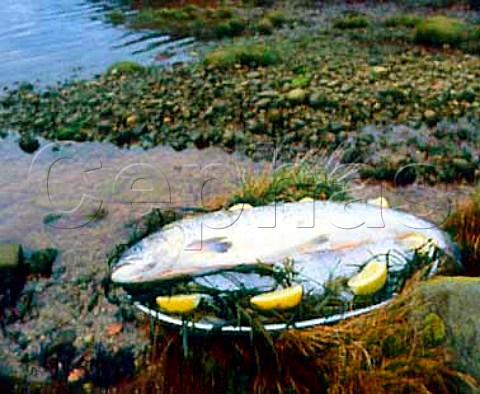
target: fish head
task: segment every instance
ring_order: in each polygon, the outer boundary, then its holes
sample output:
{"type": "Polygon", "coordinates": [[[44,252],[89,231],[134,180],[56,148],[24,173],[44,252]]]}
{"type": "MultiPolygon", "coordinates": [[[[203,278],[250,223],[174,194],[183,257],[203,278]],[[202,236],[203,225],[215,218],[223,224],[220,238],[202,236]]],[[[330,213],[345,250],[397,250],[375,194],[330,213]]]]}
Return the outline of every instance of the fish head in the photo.
{"type": "Polygon", "coordinates": [[[170,279],[175,276],[183,250],[185,241],[183,230],[180,226],[169,226],[170,231],[164,232],[156,233],[144,239],[127,251],[119,260],[117,264],[113,266],[111,276],[112,281],[119,284],[138,283],[149,282],[161,279],[170,279]]]}
{"type": "Polygon", "coordinates": [[[129,283],[139,283],[144,282],[157,272],[157,265],[154,261],[150,261],[146,259],[133,256],[129,258],[123,259],[120,263],[113,267],[111,278],[113,282],[122,284],[129,283]]]}

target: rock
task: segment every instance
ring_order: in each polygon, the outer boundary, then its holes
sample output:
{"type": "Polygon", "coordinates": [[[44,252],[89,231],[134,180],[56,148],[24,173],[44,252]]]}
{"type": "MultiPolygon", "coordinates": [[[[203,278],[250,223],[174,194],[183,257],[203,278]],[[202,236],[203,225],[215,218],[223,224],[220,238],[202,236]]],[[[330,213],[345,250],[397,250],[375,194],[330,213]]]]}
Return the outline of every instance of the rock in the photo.
{"type": "Polygon", "coordinates": [[[257,96],[260,98],[275,98],[279,96],[279,92],[278,92],[274,90],[265,90],[260,92],[259,92],[257,96]]]}
{"type": "Polygon", "coordinates": [[[249,79],[253,79],[261,77],[261,73],[257,71],[251,71],[246,74],[246,77],[249,79]]]}
{"type": "Polygon", "coordinates": [[[417,321],[419,322],[426,345],[433,346],[443,342],[454,351],[457,357],[453,362],[454,367],[463,372],[470,374],[476,379],[480,379],[480,328],[480,309],[477,304],[480,297],[480,278],[458,277],[440,277],[433,280],[423,283],[417,291],[415,312],[417,321]]]}
{"type": "Polygon", "coordinates": [[[113,336],[117,335],[122,331],[123,327],[122,323],[116,322],[118,323],[113,323],[108,326],[106,331],[108,336],[113,336]]]}
{"type": "Polygon", "coordinates": [[[82,343],[87,346],[89,346],[93,344],[95,340],[95,338],[93,334],[88,334],[83,337],[82,338],[82,343]]]}
{"type": "Polygon", "coordinates": [[[0,291],[3,291],[7,289],[18,288],[22,281],[22,276],[23,254],[21,246],[17,244],[0,244],[0,291]]]}
{"type": "Polygon", "coordinates": [[[32,135],[28,133],[22,135],[19,141],[19,146],[24,152],[28,153],[32,153],[36,151],[40,146],[40,145],[37,139],[32,135]]]}
{"type": "Polygon", "coordinates": [[[97,386],[104,387],[108,387],[115,383],[132,375],[135,371],[134,355],[131,347],[124,346],[115,351],[110,351],[102,344],[98,342],[95,347],[93,356],[90,367],[91,377],[93,381],[97,386]]]}
{"type": "Polygon", "coordinates": [[[47,249],[39,250],[34,252],[29,259],[27,259],[25,263],[27,272],[30,274],[50,275],[52,270],[52,266],[58,254],[58,249],[48,248],[47,249]]]}
{"type": "Polygon", "coordinates": [[[45,356],[49,356],[56,353],[62,353],[67,349],[71,349],[76,339],[76,334],[75,330],[71,329],[63,329],[58,335],[45,349],[45,356]]]}
{"type": "Polygon", "coordinates": [[[98,123],[98,130],[101,132],[108,133],[108,132],[112,131],[112,123],[108,120],[103,120],[98,123]]]}
{"type": "Polygon", "coordinates": [[[133,115],[131,115],[126,118],[126,126],[129,127],[133,127],[137,124],[138,120],[137,116],[133,115]]]}
{"type": "Polygon", "coordinates": [[[68,383],[74,384],[72,383],[77,383],[83,379],[85,377],[86,373],[85,369],[81,368],[76,368],[71,371],[70,372],[67,379],[68,383]]]}
{"type": "Polygon", "coordinates": [[[41,350],[38,356],[38,360],[41,365],[51,370],[52,376],[56,379],[67,380],[69,371],[75,356],[76,349],[74,343],[76,339],[76,333],[74,329],[64,329],[48,344],[42,346],[41,350]]]}
{"type": "Polygon", "coordinates": [[[323,92],[315,92],[310,95],[309,100],[310,105],[314,108],[317,109],[327,106],[329,100],[328,99],[323,92]]]}
{"type": "Polygon", "coordinates": [[[424,117],[426,122],[428,126],[434,126],[438,121],[439,120],[437,115],[436,112],[430,109],[427,109],[424,113],[424,117]]]}
{"type": "Polygon", "coordinates": [[[306,99],[307,93],[304,89],[298,88],[291,90],[287,93],[286,97],[288,101],[292,103],[299,104],[303,103],[306,99]]]}
{"type": "Polygon", "coordinates": [[[388,69],[382,66],[373,66],[371,71],[377,74],[384,74],[388,72],[388,69]]]}
{"type": "Polygon", "coordinates": [[[270,98],[264,98],[259,100],[255,103],[255,107],[262,109],[264,109],[268,108],[271,104],[272,102],[270,98]]]}

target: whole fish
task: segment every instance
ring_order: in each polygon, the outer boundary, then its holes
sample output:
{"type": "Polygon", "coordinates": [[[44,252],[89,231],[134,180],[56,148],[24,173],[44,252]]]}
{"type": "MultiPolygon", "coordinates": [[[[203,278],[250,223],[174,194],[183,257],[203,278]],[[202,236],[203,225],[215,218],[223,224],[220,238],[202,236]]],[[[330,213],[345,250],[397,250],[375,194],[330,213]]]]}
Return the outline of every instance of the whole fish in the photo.
{"type": "Polygon", "coordinates": [[[233,290],[241,288],[267,290],[276,286],[273,277],[252,273],[238,272],[238,268],[266,264],[281,268],[287,260],[292,260],[295,271],[303,281],[307,290],[321,291],[326,282],[336,277],[350,277],[358,272],[363,263],[371,259],[389,259],[389,269],[401,270],[415,250],[409,240],[412,235],[420,235],[442,250],[452,254],[453,246],[447,236],[434,224],[410,214],[393,209],[361,203],[345,203],[322,201],[280,203],[234,212],[224,210],[178,221],[149,236],[127,251],[112,270],[112,281],[122,284],[137,284],[191,277],[195,283],[222,290],[233,290]]]}

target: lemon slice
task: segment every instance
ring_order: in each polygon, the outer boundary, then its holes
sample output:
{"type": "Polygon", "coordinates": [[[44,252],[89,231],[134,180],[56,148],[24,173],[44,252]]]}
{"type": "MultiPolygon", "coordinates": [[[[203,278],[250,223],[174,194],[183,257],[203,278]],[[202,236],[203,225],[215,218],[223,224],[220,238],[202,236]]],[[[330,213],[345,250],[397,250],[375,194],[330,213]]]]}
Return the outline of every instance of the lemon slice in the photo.
{"type": "Polygon", "coordinates": [[[386,282],[387,276],[387,265],[385,262],[373,261],[365,266],[362,271],[348,281],[348,285],[355,295],[367,295],[375,293],[381,289],[382,289],[386,282]]]}
{"type": "Polygon", "coordinates": [[[305,197],[303,198],[297,202],[301,203],[312,202],[315,200],[313,198],[309,197],[305,197]]]}
{"type": "Polygon", "coordinates": [[[302,285],[297,285],[295,286],[271,292],[265,293],[255,296],[251,298],[250,303],[258,308],[263,310],[276,309],[286,309],[291,308],[297,305],[301,302],[303,294],[303,289],[302,285]]]}
{"type": "Polygon", "coordinates": [[[433,254],[435,247],[439,247],[433,240],[422,234],[418,233],[413,233],[406,236],[404,240],[411,248],[415,250],[419,253],[426,254],[433,254]]]}
{"type": "Polygon", "coordinates": [[[189,294],[187,295],[163,296],[156,297],[157,305],[163,310],[167,312],[181,314],[188,313],[192,311],[197,308],[200,302],[201,298],[201,294],[189,294]]]}
{"type": "Polygon", "coordinates": [[[228,209],[228,210],[232,212],[246,210],[254,208],[251,205],[247,203],[237,203],[239,204],[235,204],[228,209]]]}
{"type": "Polygon", "coordinates": [[[390,205],[387,199],[383,197],[378,197],[378,198],[367,200],[367,204],[376,206],[384,208],[390,208],[390,205]]]}

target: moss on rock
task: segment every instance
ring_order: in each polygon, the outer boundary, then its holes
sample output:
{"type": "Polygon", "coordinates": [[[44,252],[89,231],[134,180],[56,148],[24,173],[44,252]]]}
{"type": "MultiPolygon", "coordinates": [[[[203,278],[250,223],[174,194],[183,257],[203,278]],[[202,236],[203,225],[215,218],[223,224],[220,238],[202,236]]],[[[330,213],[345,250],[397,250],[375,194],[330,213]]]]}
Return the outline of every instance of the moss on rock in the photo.
{"type": "Polygon", "coordinates": [[[445,326],[441,318],[435,313],[431,312],[424,318],[423,325],[423,338],[425,346],[436,346],[441,344],[445,338],[446,333],[445,330],[445,326]]]}
{"type": "Polygon", "coordinates": [[[219,49],[208,54],[205,58],[205,63],[209,66],[216,68],[226,68],[231,67],[237,64],[256,67],[257,66],[266,66],[280,62],[280,54],[272,47],[260,44],[252,45],[245,45],[235,44],[230,46],[219,49]]]}
{"type": "Polygon", "coordinates": [[[34,274],[47,275],[51,273],[52,266],[58,254],[58,249],[48,248],[46,249],[40,250],[33,252],[31,256],[25,261],[26,268],[29,274],[34,274]]]}
{"type": "Polygon", "coordinates": [[[107,70],[107,74],[116,75],[125,75],[132,74],[141,73],[145,71],[145,67],[135,62],[131,61],[120,61],[122,62],[117,62],[111,65],[107,70]]]}
{"type": "Polygon", "coordinates": [[[446,44],[454,46],[458,46],[463,42],[467,40],[469,33],[468,25],[458,19],[441,16],[434,16],[425,19],[417,24],[417,29],[415,35],[415,41],[422,44],[437,46],[441,46],[446,44]]]}
{"type": "Polygon", "coordinates": [[[460,277],[440,277],[433,280],[423,283],[418,290],[415,305],[414,313],[420,321],[420,328],[427,345],[434,346],[443,343],[454,351],[456,358],[453,362],[454,367],[475,377],[480,380],[480,344],[478,340],[480,333],[480,310],[477,305],[480,298],[480,278],[460,277]]]}
{"type": "Polygon", "coordinates": [[[22,269],[23,257],[22,247],[17,244],[0,244],[0,290],[10,289],[11,287],[16,285],[19,281],[21,274],[22,269]]]}

